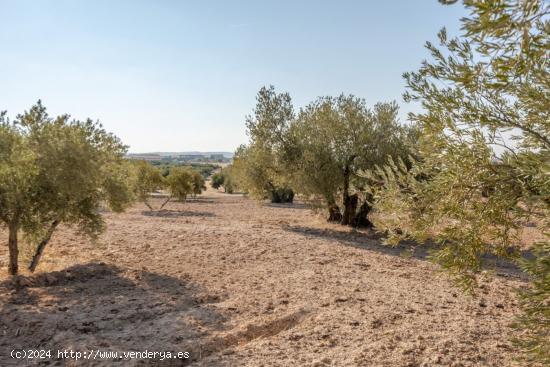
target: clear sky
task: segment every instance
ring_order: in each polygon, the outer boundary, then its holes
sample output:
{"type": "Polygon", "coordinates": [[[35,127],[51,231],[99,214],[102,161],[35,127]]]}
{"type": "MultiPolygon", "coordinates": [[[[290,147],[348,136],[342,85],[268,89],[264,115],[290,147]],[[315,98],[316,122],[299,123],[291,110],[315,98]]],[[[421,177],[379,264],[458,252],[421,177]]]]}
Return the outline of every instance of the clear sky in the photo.
{"type": "Polygon", "coordinates": [[[213,0],[178,1],[157,0],[0,0],[0,108],[13,117],[41,98],[52,115],[69,113],[75,117],[97,119],[129,145],[132,152],[168,151],[232,151],[246,140],[244,118],[255,105],[255,95],[261,86],[273,84],[279,91],[289,91],[297,108],[319,96],[351,93],[363,97],[372,105],[378,101],[398,100],[403,118],[416,107],[403,103],[401,95],[404,90],[403,72],[417,69],[421,61],[429,56],[423,46],[426,40],[435,41],[438,30],[445,25],[450,34],[458,34],[459,18],[465,14],[461,5],[443,6],[436,0],[263,0],[235,1],[213,0]]]}

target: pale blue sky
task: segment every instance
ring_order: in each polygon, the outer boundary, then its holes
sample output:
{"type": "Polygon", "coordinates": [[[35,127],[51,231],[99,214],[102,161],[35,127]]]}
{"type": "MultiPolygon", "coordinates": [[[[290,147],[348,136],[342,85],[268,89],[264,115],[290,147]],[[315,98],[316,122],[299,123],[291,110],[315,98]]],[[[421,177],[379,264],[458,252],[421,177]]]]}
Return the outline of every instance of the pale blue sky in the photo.
{"type": "Polygon", "coordinates": [[[298,108],[319,96],[352,93],[365,98],[370,105],[378,101],[397,100],[403,117],[416,107],[403,103],[401,95],[404,90],[403,72],[417,69],[421,61],[428,56],[423,46],[426,40],[435,41],[438,30],[445,25],[451,34],[457,34],[460,17],[465,14],[461,5],[443,6],[436,0],[412,0],[254,1],[79,0],[0,0],[0,110],[7,110],[10,117],[28,108],[41,98],[52,115],[68,112],[77,118],[99,119],[109,131],[116,133],[135,152],[201,150],[231,151],[246,141],[244,118],[255,105],[255,95],[261,86],[273,84],[279,91],[289,91],[298,108]]]}

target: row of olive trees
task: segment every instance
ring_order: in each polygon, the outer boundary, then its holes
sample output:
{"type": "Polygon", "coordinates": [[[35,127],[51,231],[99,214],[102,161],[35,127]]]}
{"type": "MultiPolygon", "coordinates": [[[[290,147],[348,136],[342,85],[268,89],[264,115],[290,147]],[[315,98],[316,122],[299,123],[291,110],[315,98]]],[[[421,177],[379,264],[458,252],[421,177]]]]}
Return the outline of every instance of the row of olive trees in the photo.
{"type": "Polygon", "coordinates": [[[169,192],[162,208],[173,198],[184,200],[190,195],[196,196],[206,189],[203,175],[188,168],[173,167],[167,177],[163,177],[158,169],[145,162],[132,162],[124,159],[127,149],[118,138],[104,130],[100,124],[90,120],[80,121],[71,119],[69,115],[63,115],[53,118],[48,115],[40,100],[36,105],[11,121],[4,112],[0,113],[0,221],[8,229],[9,274],[16,275],[19,270],[19,254],[22,243],[33,255],[28,267],[31,272],[35,270],[53,234],[60,224],[75,225],[82,234],[95,238],[104,228],[104,221],[98,209],[106,206],[116,212],[121,212],[136,200],[141,200],[152,210],[147,198],[154,192],[161,189],[169,192]]]}
{"type": "Polygon", "coordinates": [[[247,131],[250,141],[248,145],[239,147],[234,156],[233,171],[241,187],[258,199],[270,198],[272,202],[291,202],[295,192],[302,195],[305,199],[320,203],[326,208],[329,221],[339,222],[345,225],[364,226],[371,225],[368,216],[372,203],[370,181],[359,174],[364,171],[386,163],[390,157],[406,159],[414,152],[413,142],[414,129],[399,123],[397,118],[398,106],[394,103],[378,103],[370,110],[364,100],[354,96],[320,97],[295,114],[289,93],[276,93],[273,87],[263,88],[259,91],[254,115],[247,118],[247,131]]]}
{"type": "Polygon", "coordinates": [[[441,49],[428,43],[427,47],[432,56],[418,71],[404,74],[408,87],[405,100],[421,102],[425,112],[409,115],[419,128],[418,157],[409,167],[397,160],[370,176],[381,180],[383,187],[375,192],[375,224],[379,229],[388,231],[390,244],[405,239],[412,239],[418,242],[435,241],[440,247],[432,257],[460,281],[465,288],[472,290],[487,254],[516,260],[531,278],[531,285],[519,293],[523,310],[516,325],[523,331],[520,343],[529,361],[543,365],[550,365],[550,40],[550,3],[539,0],[516,1],[463,1],[471,15],[462,20],[464,33],[462,37],[449,39],[443,29],[439,35],[441,49]],[[521,258],[521,233],[527,222],[537,227],[545,239],[534,244],[531,259],[521,258]]]}
{"type": "Polygon", "coordinates": [[[408,87],[404,100],[420,102],[424,112],[410,115],[414,128],[401,127],[396,121],[396,105],[379,103],[372,111],[366,108],[363,101],[352,96],[320,98],[295,115],[288,94],[276,94],[273,88],[262,88],[254,114],[246,121],[250,143],[238,149],[233,166],[243,187],[258,198],[266,198],[278,189],[289,187],[308,198],[322,199],[331,220],[357,225],[370,222],[366,215],[373,205],[376,216],[371,216],[377,228],[389,234],[388,242],[394,244],[404,239],[412,239],[418,242],[435,241],[439,246],[432,257],[454,276],[466,289],[473,290],[484,259],[489,254],[516,260],[531,277],[531,286],[521,292],[522,314],[517,325],[524,331],[520,342],[530,361],[550,365],[550,204],[550,10],[550,3],[541,0],[501,1],[463,1],[471,15],[463,20],[464,36],[449,40],[444,29],[439,35],[443,50],[427,44],[433,60],[424,62],[419,71],[404,74],[408,87]],[[535,243],[530,261],[521,257],[521,232],[527,222],[537,227],[546,239],[535,243]]]}
{"type": "Polygon", "coordinates": [[[137,199],[143,202],[150,210],[154,210],[149,200],[152,194],[162,190],[168,192],[159,209],[163,209],[167,203],[174,199],[181,201],[185,201],[189,195],[195,197],[200,194],[206,189],[204,177],[199,172],[187,167],[171,167],[166,178],[162,175],[160,170],[149,163],[145,161],[138,161],[132,164],[133,171],[130,175],[133,189],[137,199]]]}

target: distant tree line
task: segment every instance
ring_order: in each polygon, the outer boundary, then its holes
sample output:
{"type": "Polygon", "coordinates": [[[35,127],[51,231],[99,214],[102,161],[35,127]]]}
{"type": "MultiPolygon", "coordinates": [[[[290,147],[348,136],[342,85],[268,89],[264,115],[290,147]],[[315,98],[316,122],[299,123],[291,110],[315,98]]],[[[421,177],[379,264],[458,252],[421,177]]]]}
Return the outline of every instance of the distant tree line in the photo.
{"type": "Polygon", "coordinates": [[[176,161],[167,162],[163,161],[147,161],[152,165],[156,167],[160,170],[162,175],[165,177],[169,175],[170,171],[173,167],[186,167],[196,171],[203,175],[204,179],[208,177],[218,168],[218,164],[204,163],[187,163],[176,161]]]}

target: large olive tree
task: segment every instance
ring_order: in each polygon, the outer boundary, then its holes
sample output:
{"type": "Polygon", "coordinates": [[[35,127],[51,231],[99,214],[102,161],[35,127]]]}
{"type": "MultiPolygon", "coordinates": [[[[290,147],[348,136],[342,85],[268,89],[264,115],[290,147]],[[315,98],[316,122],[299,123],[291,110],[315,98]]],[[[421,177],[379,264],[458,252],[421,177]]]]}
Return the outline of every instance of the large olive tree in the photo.
{"type": "Polygon", "coordinates": [[[399,124],[397,116],[398,106],[394,103],[378,103],[370,110],[363,99],[350,95],[341,95],[337,97],[322,97],[302,109],[289,128],[288,139],[297,148],[287,158],[292,171],[294,186],[299,187],[301,193],[323,199],[329,212],[329,221],[336,221],[345,225],[368,226],[370,222],[367,216],[371,207],[371,200],[368,188],[369,183],[359,173],[385,163],[389,157],[406,157],[410,152],[407,140],[410,129],[399,124]]]}
{"type": "Polygon", "coordinates": [[[105,131],[101,125],[90,120],[83,121],[71,120],[68,114],[50,118],[40,101],[29,110],[10,121],[3,112],[0,116],[0,219],[8,230],[9,265],[7,270],[12,276],[18,273],[19,234],[23,234],[27,244],[32,247],[34,254],[28,269],[34,271],[53,233],[61,223],[77,226],[82,233],[93,237],[100,233],[104,226],[104,222],[98,210],[101,205],[106,203],[115,211],[122,211],[132,200],[123,163],[126,148],[117,137],[105,131]]]}

